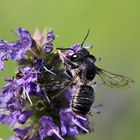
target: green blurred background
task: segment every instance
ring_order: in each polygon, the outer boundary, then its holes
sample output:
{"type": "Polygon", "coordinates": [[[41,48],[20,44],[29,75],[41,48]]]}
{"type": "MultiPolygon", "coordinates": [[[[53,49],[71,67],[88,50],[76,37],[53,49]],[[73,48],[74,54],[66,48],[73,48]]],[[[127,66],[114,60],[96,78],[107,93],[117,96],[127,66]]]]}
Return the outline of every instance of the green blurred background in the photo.
{"type": "MultiPolygon", "coordinates": [[[[102,102],[105,104],[100,115],[94,114],[94,123],[95,133],[82,136],[78,136],[78,140],[94,140],[140,140],[140,101],[139,84],[140,80],[139,76],[140,70],[140,61],[139,57],[140,45],[140,0],[23,0],[25,1],[17,0],[0,0],[0,38],[11,41],[18,38],[13,35],[9,32],[12,30],[16,31],[18,26],[25,27],[33,34],[35,27],[38,26],[42,30],[46,27],[52,27],[57,35],[55,43],[56,47],[68,47],[72,44],[82,41],[89,27],[92,30],[87,40],[87,42],[95,44],[91,52],[102,59],[98,64],[102,67],[111,71],[128,76],[135,80],[136,84],[130,89],[113,89],[103,86],[97,86],[96,97],[96,105],[102,102]]],[[[1,79],[5,77],[10,77],[14,74],[15,66],[14,62],[8,61],[6,64],[6,70],[1,72],[0,73],[0,86],[1,88],[4,84],[1,79]]],[[[0,138],[7,139],[13,132],[5,125],[0,125],[0,138]]]]}

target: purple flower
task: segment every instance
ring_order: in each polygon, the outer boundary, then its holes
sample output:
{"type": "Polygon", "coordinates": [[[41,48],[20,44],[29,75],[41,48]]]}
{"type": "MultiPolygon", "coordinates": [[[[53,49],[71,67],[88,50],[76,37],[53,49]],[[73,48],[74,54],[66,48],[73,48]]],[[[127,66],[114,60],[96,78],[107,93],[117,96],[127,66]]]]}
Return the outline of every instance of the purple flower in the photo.
{"type": "Polygon", "coordinates": [[[0,40],[0,70],[4,70],[4,61],[8,59],[11,55],[13,47],[13,44],[12,43],[8,43],[2,40],[0,40]]]}
{"type": "Polygon", "coordinates": [[[22,67],[24,68],[20,68],[20,72],[22,76],[21,78],[17,79],[17,83],[18,83],[21,88],[22,86],[23,91],[22,94],[25,99],[26,97],[32,106],[32,102],[30,98],[30,94],[38,95],[36,94],[40,91],[40,87],[37,83],[37,76],[38,72],[33,68],[27,67],[22,67]]]}
{"type": "Polygon", "coordinates": [[[13,93],[8,92],[8,93],[4,95],[0,95],[0,105],[3,106],[8,103],[12,101],[15,96],[13,93]]]}
{"type": "Polygon", "coordinates": [[[4,114],[2,111],[0,114],[0,123],[3,124],[9,124],[11,128],[12,127],[17,123],[22,124],[24,124],[27,120],[32,114],[33,113],[29,110],[22,111],[22,110],[25,105],[25,103],[21,102],[23,103],[17,102],[13,102],[11,103],[7,103],[7,106],[3,107],[4,111],[6,111],[10,113],[8,114],[4,114]]]}
{"type": "Polygon", "coordinates": [[[1,114],[0,117],[0,124],[9,124],[10,127],[14,127],[18,120],[18,116],[19,116],[21,112],[19,111],[15,111],[9,114],[1,114]]]}
{"type": "Polygon", "coordinates": [[[0,62],[1,62],[3,63],[0,63],[0,68],[1,68],[0,70],[3,70],[4,68],[4,62],[1,61],[3,61],[7,60],[10,56],[12,60],[18,61],[24,58],[26,51],[29,50],[30,46],[31,48],[32,43],[32,39],[29,32],[26,29],[18,28],[18,35],[20,38],[20,40],[12,42],[8,42],[6,41],[0,40],[0,62]]]}
{"type": "Polygon", "coordinates": [[[25,103],[23,102],[13,102],[8,104],[7,105],[7,110],[8,108],[11,112],[18,111],[22,110],[22,109],[25,105],[25,103]]]}
{"type": "Polygon", "coordinates": [[[33,38],[35,40],[37,44],[41,46],[43,54],[48,53],[50,53],[53,49],[53,42],[55,38],[55,35],[53,31],[49,31],[45,34],[42,34],[38,28],[37,27],[34,33],[33,38]]]}
{"type": "MultiPolygon", "coordinates": [[[[55,38],[55,35],[53,31],[48,31],[47,33],[43,34],[37,29],[35,33],[33,39],[27,30],[22,28],[18,28],[18,35],[20,39],[13,42],[9,42],[0,40],[0,70],[4,70],[4,61],[10,58],[18,63],[18,70],[16,74],[13,78],[4,78],[7,83],[2,89],[0,96],[0,124],[9,124],[10,127],[12,127],[15,133],[14,136],[9,138],[9,140],[17,140],[21,139],[36,140],[42,140],[46,139],[50,137],[54,139],[58,139],[63,140],[65,137],[70,136],[74,137],[75,136],[82,133],[88,133],[90,130],[88,116],[84,116],[76,114],[71,110],[70,106],[73,94],[77,91],[77,83],[71,83],[72,75],[65,74],[65,69],[62,62],[59,58],[59,52],[53,52],[53,42],[55,38]]],[[[81,49],[80,45],[76,44],[69,49],[65,51],[65,56],[69,63],[70,62],[69,57],[81,49]]]]}
{"type": "Polygon", "coordinates": [[[48,116],[42,116],[40,119],[40,126],[41,124],[39,131],[39,133],[41,140],[45,140],[43,139],[46,138],[48,136],[54,136],[54,135],[60,139],[63,140],[63,139],[60,134],[59,131],[59,127],[55,125],[52,118],[48,116]]]}
{"type": "Polygon", "coordinates": [[[7,94],[9,92],[13,93],[17,91],[19,87],[19,85],[15,79],[13,78],[5,78],[5,81],[9,82],[2,88],[2,91],[3,95],[7,94]]]}
{"type": "Polygon", "coordinates": [[[23,124],[25,123],[32,114],[33,113],[29,110],[28,110],[21,112],[21,110],[16,110],[14,111],[13,111],[9,114],[0,114],[0,123],[3,124],[8,124],[11,126],[9,127],[14,127],[16,123],[23,124]]]}
{"type": "Polygon", "coordinates": [[[46,37],[47,35],[47,40],[50,42],[52,42],[55,38],[54,32],[53,31],[49,31],[48,33],[47,31],[46,37]]]}
{"type": "Polygon", "coordinates": [[[22,139],[35,140],[40,140],[40,139],[39,135],[32,136],[32,134],[33,126],[28,126],[26,127],[21,129],[19,128],[15,128],[14,130],[15,134],[16,135],[11,137],[7,140],[17,140],[22,139]]]}
{"type": "Polygon", "coordinates": [[[17,81],[19,85],[26,85],[30,83],[38,81],[37,80],[37,76],[38,72],[34,69],[29,67],[22,67],[21,69],[20,67],[20,72],[22,75],[23,76],[19,79],[17,81]]]}
{"type": "Polygon", "coordinates": [[[81,48],[80,44],[75,44],[71,46],[71,50],[72,48],[75,52],[81,49],[81,48]]]}
{"type": "Polygon", "coordinates": [[[5,79],[9,82],[2,90],[3,95],[2,95],[0,99],[0,103],[1,105],[9,102],[16,96],[19,97],[27,98],[29,101],[31,105],[32,103],[32,102],[29,96],[30,93],[31,95],[31,93],[36,95],[40,90],[40,88],[38,84],[36,83],[37,79],[37,73],[39,73],[35,70],[31,68],[27,67],[22,67],[24,68],[20,68],[20,74],[23,76],[19,78],[18,77],[17,75],[18,80],[17,78],[17,80],[11,79],[5,79]],[[17,94],[21,93],[20,94],[20,95],[17,94]],[[21,92],[18,92],[19,91],[21,92]]]}
{"type": "Polygon", "coordinates": [[[81,49],[81,46],[79,44],[76,44],[72,45],[70,49],[66,50],[65,55],[67,57],[68,57],[74,54],[79,50],[81,49]]]}
{"type": "Polygon", "coordinates": [[[27,139],[29,137],[28,134],[29,133],[32,131],[33,127],[32,126],[28,126],[30,127],[27,127],[23,129],[16,128],[14,129],[15,135],[15,137],[20,138],[26,139],[25,138],[27,139]]]}
{"type": "Polygon", "coordinates": [[[44,46],[43,50],[45,51],[43,52],[47,52],[47,53],[52,51],[53,47],[53,44],[51,43],[46,43],[44,46]]]}
{"type": "Polygon", "coordinates": [[[16,51],[12,53],[11,58],[14,60],[19,60],[23,59],[27,50],[31,47],[32,43],[32,39],[29,32],[25,29],[19,28],[18,29],[18,36],[21,38],[19,39],[21,40],[17,41],[16,42],[13,46],[13,51],[16,51]]]}
{"type": "Polygon", "coordinates": [[[35,70],[39,71],[37,72],[42,72],[44,70],[45,64],[45,60],[41,58],[35,58],[34,60],[35,66],[35,70]]]}
{"type": "Polygon", "coordinates": [[[45,72],[49,73],[53,75],[57,75],[50,70],[46,68],[48,67],[45,66],[45,60],[42,58],[35,58],[35,70],[38,71],[38,74],[45,72]]]}
{"type": "Polygon", "coordinates": [[[15,93],[18,91],[19,87],[18,83],[13,79],[9,79],[8,78],[4,79],[9,83],[5,85],[2,89],[2,94],[0,96],[0,106],[3,106],[8,103],[11,102],[16,95],[15,93]]]}
{"type": "Polygon", "coordinates": [[[4,70],[4,62],[1,57],[0,55],[0,70],[4,70]]]}
{"type": "Polygon", "coordinates": [[[18,118],[18,122],[21,124],[24,124],[32,114],[32,111],[30,110],[26,110],[22,112],[21,113],[18,118]]]}
{"type": "Polygon", "coordinates": [[[70,109],[61,109],[60,114],[61,129],[62,135],[67,135],[74,136],[80,133],[79,130],[80,129],[86,132],[88,132],[88,130],[82,126],[82,124],[87,123],[87,119],[83,117],[80,117],[72,112],[70,109]]]}

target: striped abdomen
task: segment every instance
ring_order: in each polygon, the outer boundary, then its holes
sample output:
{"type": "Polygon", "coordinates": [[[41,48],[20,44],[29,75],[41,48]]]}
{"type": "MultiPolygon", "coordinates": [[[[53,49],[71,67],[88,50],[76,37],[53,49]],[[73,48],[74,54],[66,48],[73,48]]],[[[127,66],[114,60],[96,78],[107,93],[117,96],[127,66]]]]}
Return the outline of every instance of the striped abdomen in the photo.
{"type": "Polygon", "coordinates": [[[73,112],[83,115],[85,115],[89,112],[92,105],[95,99],[95,95],[94,90],[91,86],[86,85],[82,85],[77,89],[79,90],[75,93],[74,94],[72,98],[71,107],[73,111],[73,112]]]}

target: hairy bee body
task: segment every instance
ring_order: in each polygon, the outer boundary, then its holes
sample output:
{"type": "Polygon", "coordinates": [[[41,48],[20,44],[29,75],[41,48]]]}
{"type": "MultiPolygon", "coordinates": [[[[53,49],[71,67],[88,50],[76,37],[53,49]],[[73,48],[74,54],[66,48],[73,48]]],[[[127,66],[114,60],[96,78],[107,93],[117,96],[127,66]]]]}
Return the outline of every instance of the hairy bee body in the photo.
{"type": "MultiPolygon", "coordinates": [[[[71,56],[70,55],[69,61],[70,59],[69,63],[64,63],[66,67],[66,72],[68,76],[72,78],[72,79],[76,77],[77,85],[77,91],[74,92],[72,96],[72,100],[71,101],[70,106],[73,112],[74,112],[78,114],[85,115],[89,112],[92,105],[94,103],[95,97],[94,88],[93,90],[92,86],[88,85],[90,82],[94,80],[96,73],[96,67],[94,63],[96,61],[95,57],[88,52],[85,48],[82,48],[82,49],[78,51],[71,56]]],[[[63,56],[63,55],[60,51],[60,55],[63,56]]],[[[62,61],[63,60],[66,58],[62,57],[62,61]]]]}
{"type": "MultiPolygon", "coordinates": [[[[115,74],[106,70],[100,68],[96,66],[95,61],[96,63],[96,58],[94,55],[90,54],[88,50],[87,49],[83,47],[83,43],[79,47],[79,49],[75,50],[73,48],[69,48],[68,51],[72,51],[74,53],[69,53],[69,55],[65,55],[65,53],[62,53],[60,48],[58,51],[60,58],[64,64],[65,66],[65,71],[69,78],[71,78],[71,81],[69,85],[74,84],[76,83],[77,89],[77,91],[73,92],[72,95],[72,99],[70,105],[70,106],[73,111],[74,112],[80,114],[85,115],[89,112],[91,107],[94,102],[95,98],[95,94],[94,89],[92,86],[96,75],[98,75],[104,83],[105,84],[111,87],[118,87],[118,88],[126,86],[130,84],[135,82],[131,79],[125,76],[117,74],[115,74]]],[[[84,38],[84,40],[83,42],[86,40],[84,38]]]]}
{"type": "Polygon", "coordinates": [[[77,84],[80,85],[75,93],[73,94],[71,102],[71,108],[75,113],[85,115],[89,112],[92,105],[94,103],[95,97],[94,89],[90,86],[88,85],[89,83],[90,82],[94,80],[96,73],[96,67],[94,63],[96,58],[89,54],[89,53],[86,49],[82,48],[84,49],[78,51],[77,54],[80,57],[75,61],[74,62],[77,66],[78,64],[78,68],[71,68],[66,70],[70,72],[69,73],[72,71],[75,71],[72,74],[73,77],[78,74],[78,79],[79,79],[77,84]]]}
{"type": "Polygon", "coordinates": [[[86,85],[83,85],[79,86],[79,87],[76,93],[74,93],[72,97],[71,108],[73,111],[74,112],[78,114],[85,115],[90,111],[90,107],[91,107],[95,99],[95,95],[94,90],[91,86],[86,85]]]}
{"type": "Polygon", "coordinates": [[[83,63],[82,65],[81,63],[81,69],[80,67],[81,73],[79,75],[81,82],[86,84],[94,79],[94,78],[96,74],[96,67],[94,63],[93,63],[91,58],[90,58],[84,62],[83,63]]]}

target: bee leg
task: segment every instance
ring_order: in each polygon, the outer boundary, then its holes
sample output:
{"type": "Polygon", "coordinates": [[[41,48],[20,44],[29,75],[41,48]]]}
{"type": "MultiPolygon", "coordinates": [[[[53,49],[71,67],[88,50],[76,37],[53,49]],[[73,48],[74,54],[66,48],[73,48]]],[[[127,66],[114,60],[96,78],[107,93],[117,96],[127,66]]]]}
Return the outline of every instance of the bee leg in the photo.
{"type": "Polygon", "coordinates": [[[60,95],[64,93],[65,89],[68,89],[72,84],[74,82],[78,75],[75,75],[67,85],[59,92],[50,99],[53,100],[59,97],[60,97],[60,95]]]}
{"type": "Polygon", "coordinates": [[[71,74],[70,70],[66,69],[65,72],[66,76],[70,78],[72,78],[72,72],[71,74]]]}

